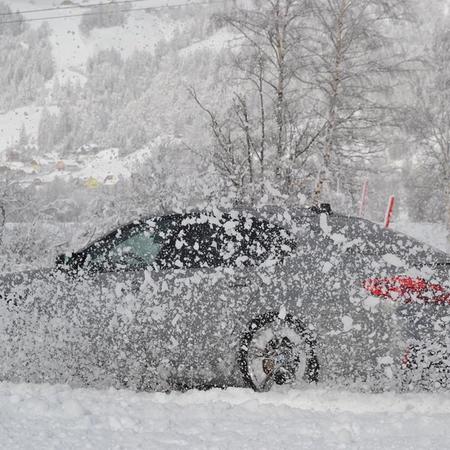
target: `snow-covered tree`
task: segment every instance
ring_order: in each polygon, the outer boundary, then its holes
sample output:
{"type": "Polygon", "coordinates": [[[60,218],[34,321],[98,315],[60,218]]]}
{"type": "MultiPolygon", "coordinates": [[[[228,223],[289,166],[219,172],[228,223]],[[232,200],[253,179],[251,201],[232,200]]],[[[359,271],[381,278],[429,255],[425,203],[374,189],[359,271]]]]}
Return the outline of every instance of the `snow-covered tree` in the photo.
{"type": "Polygon", "coordinates": [[[56,117],[49,112],[48,108],[44,108],[41,114],[38,129],[38,136],[37,140],[38,148],[41,153],[45,153],[53,148],[54,140],[54,130],[56,119],[56,117]]]}
{"type": "Polygon", "coordinates": [[[328,189],[332,189],[337,179],[352,170],[352,164],[361,168],[360,161],[379,151],[384,140],[383,135],[394,123],[392,97],[397,80],[406,59],[395,36],[395,28],[411,17],[407,12],[408,1],[404,0],[313,0],[314,32],[309,42],[312,67],[312,83],[318,90],[321,106],[321,115],[325,125],[317,179],[312,202],[317,203],[323,198],[328,196],[324,193],[325,183],[329,183],[328,189]]]}
{"type": "Polygon", "coordinates": [[[308,91],[299,76],[306,64],[303,42],[306,38],[305,24],[309,12],[308,2],[296,0],[275,0],[267,2],[257,2],[249,9],[235,8],[217,17],[219,21],[233,29],[242,45],[240,53],[231,57],[234,70],[230,77],[230,100],[221,113],[213,108],[192,90],[193,97],[209,118],[211,132],[215,143],[213,161],[220,170],[234,185],[239,191],[249,191],[253,197],[257,191],[264,196],[264,185],[270,183],[283,195],[295,198],[302,183],[300,172],[304,167],[305,158],[312,149],[322,130],[320,124],[315,120],[314,103],[308,97],[308,91]]]}
{"type": "Polygon", "coordinates": [[[407,106],[408,130],[414,137],[419,150],[416,156],[416,163],[426,168],[426,177],[432,180],[429,193],[432,197],[441,199],[440,203],[443,218],[447,224],[448,230],[448,244],[450,249],[450,112],[448,106],[450,102],[450,35],[447,20],[436,27],[434,35],[434,41],[428,59],[428,65],[420,73],[413,77],[413,102],[407,106]]]}

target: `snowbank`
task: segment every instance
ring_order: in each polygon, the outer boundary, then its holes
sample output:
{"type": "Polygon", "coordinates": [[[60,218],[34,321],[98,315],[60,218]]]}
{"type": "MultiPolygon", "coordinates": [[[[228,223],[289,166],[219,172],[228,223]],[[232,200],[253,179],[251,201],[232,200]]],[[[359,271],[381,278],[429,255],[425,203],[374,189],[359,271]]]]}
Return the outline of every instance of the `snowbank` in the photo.
{"type": "Polygon", "coordinates": [[[393,223],[393,230],[399,231],[436,248],[442,251],[450,252],[450,250],[447,246],[447,233],[445,224],[421,222],[423,223],[408,222],[404,222],[393,223]]]}
{"type": "Polygon", "coordinates": [[[205,392],[191,391],[186,393],[154,394],[110,390],[102,391],[75,389],[59,385],[16,385],[4,383],[0,385],[0,447],[11,449],[110,449],[117,448],[174,449],[189,448],[204,449],[283,448],[360,449],[450,448],[450,436],[447,427],[450,416],[450,394],[363,394],[315,389],[300,391],[285,389],[264,394],[258,394],[242,389],[214,390],[205,392]]]}

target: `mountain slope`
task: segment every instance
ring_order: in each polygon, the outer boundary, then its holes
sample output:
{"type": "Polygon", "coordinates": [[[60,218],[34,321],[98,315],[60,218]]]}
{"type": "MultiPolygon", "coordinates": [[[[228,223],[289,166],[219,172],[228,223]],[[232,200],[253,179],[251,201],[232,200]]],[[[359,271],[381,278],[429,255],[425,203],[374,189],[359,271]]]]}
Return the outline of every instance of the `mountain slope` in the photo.
{"type": "MultiPolygon", "coordinates": [[[[125,25],[93,29],[87,34],[80,30],[81,17],[66,18],[58,20],[49,20],[50,40],[55,68],[53,78],[47,82],[41,100],[25,107],[0,114],[0,164],[8,169],[32,172],[31,161],[37,161],[41,166],[31,179],[28,175],[25,184],[37,179],[41,182],[51,182],[57,178],[86,180],[93,177],[99,180],[125,178],[130,176],[136,165],[129,162],[135,159],[142,160],[142,153],[148,155],[147,148],[154,146],[162,139],[166,141],[177,135],[175,122],[179,116],[182,127],[185,113],[186,91],[181,78],[189,78],[189,66],[198,54],[217,54],[233,40],[233,34],[223,29],[208,30],[209,11],[202,7],[195,7],[198,14],[177,13],[177,10],[169,9],[130,12],[125,25]],[[29,144],[38,146],[39,124],[44,106],[48,110],[54,123],[45,124],[43,131],[61,129],[60,134],[67,132],[62,128],[86,127],[88,137],[69,140],[64,145],[64,155],[58,147],[38,148],[36,154],[27,153],[28,165],[7,160],[4,151],[16,147],[24,129],[29,144]],[[94,123],[91,117],[82,118],[82,114],[104,103],[103,96],[108,103],[117,94],[106,91],[110,83],[118,83],[118,78],[105,79],[115,76],[106,65],[103,72],[91,64],[104,64],[102,58],[96,59],[100,52],[109,52],[111,48],[115,50],[108,57],[113,58],[119,54],[118,66],[130,63],[133,79],[127,83],[126,77],[117,95],[124,96],[125,89],[131,92],[134,85],[138,89],[152,81],[155,86],[143,95],[113,104],[93,113],[100,123],[94,123]],[[141,143],[126,149],[127,156],[124,160],[121,155],[123,148],[115,140],[115,134],[129,127],[128,133],[134,136],[143,132],[136,126],[147,127],[146,136],[141,143]],[[148,60],[131,59],[137,52],[153,55],[149,62],[152,70],[142,74],[143,79],[139,80],[139,71],[148,60]],[[105,132],[111,142],[100,142],[99,131],[104,120],[110,120],[111,133],[105,132]],[[76,153],[81,146],[88,146],[92,151],[81,158],[66,153],[76,153]],[[148,119],[142,117],[157,109],[161,112],[161,120],[154,116],[148,119]],[[96,154],[96,149],[109,151],[108,159],[96,154]],[[56,168],[60,159],[65,162],[64,169],[56,168]],[[61,114],[66,114],[69,125],[64,124],[61,114]],[[174,103],[171,98],[181,98],[180,104],[174,103]],[[111,147],[119,147],[120,152],[111,152],[111,147]],[[173,65],[178,68],[177,73],[172,72],[173,65]],[[185,60],[188,67],[182,69],[185,60]],[[86,83],[91,87],[84,90],[86,83]]],[[[47,17],[70,14],[80,14],[84,9],[31,13],[25,17],[47,17]]],[[[37,5],[31,0],[8,1],[13,10],[35,9],[37,5]]],[[[132,8],[162,5],[159,1],[149,0],[135,4],[132,8]]],[[[39,3],[38,8],[53,7],[55,2],[47,0],[39,3]]],[[[30,22],[31,27],[39,27],[41,22],[30,22]]],[[[126,69],[121,76],[127,77],[126,69]]]]}

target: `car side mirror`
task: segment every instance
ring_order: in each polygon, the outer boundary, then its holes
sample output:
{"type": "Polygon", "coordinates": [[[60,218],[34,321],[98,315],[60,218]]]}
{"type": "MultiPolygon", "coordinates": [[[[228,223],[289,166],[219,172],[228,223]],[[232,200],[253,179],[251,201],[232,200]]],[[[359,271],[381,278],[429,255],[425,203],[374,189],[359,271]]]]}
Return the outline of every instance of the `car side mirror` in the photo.
{"type": "Polygon", "coordinates": [[[68,266],[71,258],[65,254],[61,254],[56,257],[55,264],[57,268],[61,268],[66,267],[68,266]]]}
{"type": "Polygon", "coordinates": [[[76,269],[77,263],[76,265],[77,261],[76,259],[73,255],[61,254],[56,257],[55,264],[57,270],[68,273],[76,269]]]}

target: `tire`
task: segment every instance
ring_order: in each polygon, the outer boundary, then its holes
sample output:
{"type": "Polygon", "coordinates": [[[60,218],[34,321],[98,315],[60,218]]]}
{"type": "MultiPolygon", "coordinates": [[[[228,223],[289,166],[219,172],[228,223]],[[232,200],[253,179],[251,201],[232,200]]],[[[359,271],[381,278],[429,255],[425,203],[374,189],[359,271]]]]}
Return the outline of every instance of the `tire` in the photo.
{"type": "Polygon", "coordinates": [[[431,390],[448,389],[450,386],[450,364],[448,352],[446,344],[435,342],[411,342],[406,351],[402,361],[402,390],[406,391],[418,389],[419,390],[431,390]]]}
{"type": "Polygon", "coordinates": [[[290,314],[281,315],[277,312],[272,311],[258,316],[251,320],[248,325],[248,329],[241,337],[238,356],[238,363],[245,383],[256,391],[260,392],[269,391],[274,384],[289,384],[297,380],[302,379],[308,382],[317,382],[319,375],[319,364],[315,352],[316,339],[314,333],[306,327],[304,323],[290,314]]]}

